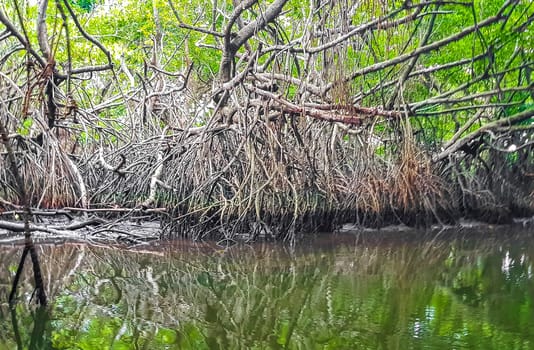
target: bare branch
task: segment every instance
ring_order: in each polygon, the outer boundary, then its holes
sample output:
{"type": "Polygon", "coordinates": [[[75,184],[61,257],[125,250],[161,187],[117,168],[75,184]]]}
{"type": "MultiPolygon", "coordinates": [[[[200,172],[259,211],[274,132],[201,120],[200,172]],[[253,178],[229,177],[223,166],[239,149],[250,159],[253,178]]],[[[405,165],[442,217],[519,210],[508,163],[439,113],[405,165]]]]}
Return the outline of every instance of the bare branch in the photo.
{"type": "Polygon", "coordinates": [[[43,67],[46,65],[46,61],[34,50],[31,48],[30,44],[18,31],[15,27],[9,20],[4,13],[0,7],[0,21],[12,35],[16,37],[21,44],[37,61],[40,66],[43,67]]]}
{"type": "MultiPolygon", "coordinates": [[[[107,69],[111,69],[113,66],[113,64],[110,52],[97,40],[90,35],[84,30],[79,21],[71,6],[70,5],[68,0],[64,0],[64,3],[76,26],[78,30],[84,38],[92,43],[100,49],[104,53],[107,58],[108,62],[107,69]]],[[[73,70],[74,75],[75,70],[73,70]]],[[[43,0],[41,1],[47,1],[43,0]]]]}
{"type": "Polygon", "coordinates": [[[48,37],[46,21],[47,15],[48,0],[41,0],[39,4],[36,29],[37,33],[37,37],[40,49],[42,54],[46,61],[50,61],[51,57],[51,53],[50,48],[48,41],[48,37]]]}
{"type": "MultiPolygon", "coordinates": [[[[384,69],[391,66],[399,64],[419,55],[430,52],[448,44],[457,41],[481,28],[489,26],[497,22],[505,20],[507,18],[500,13],[510,5],[510,0],[503,5],[498,15],[486,19],[477,24],[466,28],[461,31],[450,36],[430,44],[418,48],[408,53],[401,55],[389,60],[371,65],[356,71],[349,75],[344,81],[349,81],[361,76],[384,69]]],[[[333,88],[333,83],[329,83],[323,90],[325,92],[333,88]]]]}
{"type": "Polygon", "coordinates": [[[437,162],[442,160],[448,157],[459,150],[465,145],[479,136],[488,131],[505,126],[512,126],[529,119],[534,117],[534,109],[530,109],[516,114],[512,116],[500,119],[482,126],[478,129],[463,137],[455,142],[451,144],[445,149],[432,158],[433,162],[437,162]]]}

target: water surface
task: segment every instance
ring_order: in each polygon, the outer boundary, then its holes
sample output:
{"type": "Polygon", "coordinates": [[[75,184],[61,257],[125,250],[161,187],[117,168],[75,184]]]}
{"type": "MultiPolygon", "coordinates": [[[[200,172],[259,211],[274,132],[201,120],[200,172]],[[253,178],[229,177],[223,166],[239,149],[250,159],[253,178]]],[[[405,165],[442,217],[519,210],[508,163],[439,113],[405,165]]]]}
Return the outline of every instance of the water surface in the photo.
{"type": "Polygon", "coordinates": [[[486,228],[471,232],[443,233],[439,237],[412,232],[368,232],[363,234],[320,237],[293,248],[277,244],[240,245],[225,250],[212,245],[177,242],[130,250],[113,247],[98,247],[79,244],[39,245],[39,252],[51,304],[45,309],[36,309],[32,302],[31,269],[27,267],[16,310],[10,310],[6,302],[11,281],[22,250],[20,246],[0,246],[0,349],[337,349],[534,349],[534,234],[526,230],[513,232],[510,228],[486,228]]]}

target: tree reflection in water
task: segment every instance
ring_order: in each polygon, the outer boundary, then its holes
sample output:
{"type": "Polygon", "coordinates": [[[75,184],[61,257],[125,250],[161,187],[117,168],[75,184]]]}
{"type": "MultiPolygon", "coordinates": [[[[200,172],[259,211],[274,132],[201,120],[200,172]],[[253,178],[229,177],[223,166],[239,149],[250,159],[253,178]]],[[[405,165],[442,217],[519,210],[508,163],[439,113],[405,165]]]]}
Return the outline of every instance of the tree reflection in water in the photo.
{"type": "MultiPolygon", "coordinates": [[[[29,336],[29,340],[25,339],[24,340],[18,325],[17,307],[10,307],[13,336],[18,350],[27,349],[32,350],[51,349],[52,345],[50,339],[50,335],[47,331],[47,325],[49,320],[50,312],[46,306],[40,306],[31,312],[31,316],[33,327],[29,336]]],[[[25,329],[21,332],[26,336],[28,331],[25,329]]]]}
{"type": "MultiPolygon", "coordinates": [[[[479,349],[531,348],[534,343],[534,281],[533,272],[534,242],[531,234],[513,235],[485,233],[426,240],[420,236],[396,233],[379,240],[375,234],[351,238],[338,237],[342,244],[303,247],[295,252],[273,244],[234,247],[225,251],[206,244],[176,243],[140,251],[78,245],[41,246],[41,254],[52,306],[39,316],[21,303],[18,308],[20,333],[7,319],[4,304],[0,309],[0,348],[14,348],[22,343],[59,349],[212,349],[266,348],[383,349],[427,348],[432,349],[468,348],[479,349]]],[[[0,256],[1,266],[11,267],[16,263],[10,247],[3,247],[0,256]]],[[[26,276],[21,290],[28,298],[31,293],[30,276],[26,276]]],[[[0,282],[3,286],[9,279],[8,268],[0,273],[0,282]]]]}

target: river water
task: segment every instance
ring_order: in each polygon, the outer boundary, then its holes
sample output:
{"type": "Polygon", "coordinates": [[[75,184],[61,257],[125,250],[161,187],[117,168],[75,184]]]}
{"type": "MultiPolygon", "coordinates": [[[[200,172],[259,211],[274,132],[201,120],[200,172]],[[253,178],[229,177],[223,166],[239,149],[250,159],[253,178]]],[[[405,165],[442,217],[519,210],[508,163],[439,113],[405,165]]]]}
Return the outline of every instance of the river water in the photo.
{"type": "Polygon", "coordinates": [[[268,243],[252,245],[238,245],[224,250],[214,245],[176,241],[132,249],[74,244],[38,245],[50,305],[45,309],[36,308],[32,300],[31,268],[28,264],[20,291],[18,306],[12,311],[7,304],[10,285],[22,250],[21,246],[0,246],[0,349],[284,349],[534,349],[534,230],[502,227],[485,227],[472,230],[426,234],[408,231],[383,231],[320,236],[303,240],[294,247],[268,243]]]}

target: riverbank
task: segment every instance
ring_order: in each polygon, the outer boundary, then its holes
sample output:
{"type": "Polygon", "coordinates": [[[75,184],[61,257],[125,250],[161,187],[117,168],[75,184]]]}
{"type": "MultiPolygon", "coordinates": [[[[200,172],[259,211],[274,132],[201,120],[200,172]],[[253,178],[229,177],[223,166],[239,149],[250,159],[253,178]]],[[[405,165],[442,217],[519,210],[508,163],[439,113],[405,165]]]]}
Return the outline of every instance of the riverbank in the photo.
{"type": "MultiPolygon", "coordinates": [[[[103,244],[120,245],[126,247],[145,247],[159,244],[163,242],[172,242],[180,238],[165,234],[166,227],[164,222],[155,217],[149,221],[146,216],[132,216],[128,219],[113,220],[96,217],[80,216],[77,212],[63,211],[61,216],[55,211],[42,210],[36,213],[37,220],[29,226],[35,242],[60,244],[70,242],[83,242],[91,244],[103,244]]],[[[293,243],[307,242],[321,236],[336,235],[346,235],[375,234],[379,237],[394,235],[401,236],[406,233],[433,236],[447,235],[451,232],[458,232],[481,231],[488,232],[529,229],[534,228],[534,216],[527,218],[514,218],[512,223],[497,225],[490,223],[460,218],[456,224],[435,224],[425,228],[409,226],[403,224],[378,227],[366,227],[358,224],[348,223],[339,226],[333,231],[326,232],[317,230],[299,234],[293,239],[293,243]]],[[[19,220],[9,220],[13,213],[0,213],[0,245],[24,244],[24,223],[19,220]]],[[[208,236],[196,242],[210,242],[217,246],[222,247],[232,246],[238,244],[258,242],[275,241],[275,237],[264,235],[254,235],[250,232],[237,232],[231,237],[224,237],[216,239],[208,236]]]]}
{"type": "MultiPolygon", "coordinates": [[[[34,216],[61,221],[51,230],[59,230],[58,235],[69,235],[69,225],[88,227],[116,227],[120,221],[160,221],[158,238],[169,239],[184,237],[194,240],[237,240],[244,235],[247,240],[263,239],[292,240],[302,234],[313,232],[332,232],[348,221],[363,227],[381,227],[400,224],[417,227],[457,224],[461,218],[497,224],[512,224],[514,217],[530,217],[534,215],[534,158],[533,145],[508,153],[478,144],[479,149],[475,155],[461,150],[436,162],[435,155],[415,138],[408,122],[395,133],[396,141],[388,145],[367,143],[361,136],[336,137],[333,149],[332,139],[325,137],[325,130],[336,131],[337,125],[313,122],[309,133],[297,136],[292,132],[272,138],[269,124],[253,124],[248,131],[232,128],[190,136],[194,139],[153,139],[149,144],[142,141],[127,148],[117,149],[112,159],[128,159],[124,169],[105,168],[101,150],[98,163],[61,157],[44,151],[33,158],[22,158],[20,167],[34,216]],[[51,164],[55,164],[54,172],[42,173],[51,164]],[[75,176],[71,171],[75,161],[79,173],[75,176]],[[70,220],[79,214],[84,217],[70,220]]],[[[0,169],[0,220],[23,215],[15,184],[7,166],[0,169]]],[[[124,237],[119,227],[113,239],[124,237]]],[[[98,156],[86,149],[88,160],[98,156]]]]}

